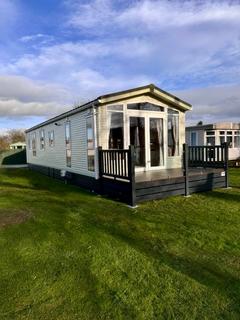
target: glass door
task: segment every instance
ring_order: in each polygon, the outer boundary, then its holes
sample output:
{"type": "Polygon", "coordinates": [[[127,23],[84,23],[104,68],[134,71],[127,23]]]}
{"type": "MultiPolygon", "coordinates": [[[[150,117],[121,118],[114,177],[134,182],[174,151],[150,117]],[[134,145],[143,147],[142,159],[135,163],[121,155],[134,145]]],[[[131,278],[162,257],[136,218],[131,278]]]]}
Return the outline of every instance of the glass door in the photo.
{"type": "Polygon", "coordinates": [[[144,167],[145,169],[146,163],[146,159],[145,134],[145,117],[131,117],[130,115],[129,119],[130,131],[130,144],[134,146],[135,148],[135,163],[136,167],[144,167]]]}
{"type": "Polygon", "coordinates": [[[150,157],[149,163],[151,168],[163,166],[164,164],[164,154],[163,133],[163,119],[161,118],[149,118],[149,129],[150,157]]]}

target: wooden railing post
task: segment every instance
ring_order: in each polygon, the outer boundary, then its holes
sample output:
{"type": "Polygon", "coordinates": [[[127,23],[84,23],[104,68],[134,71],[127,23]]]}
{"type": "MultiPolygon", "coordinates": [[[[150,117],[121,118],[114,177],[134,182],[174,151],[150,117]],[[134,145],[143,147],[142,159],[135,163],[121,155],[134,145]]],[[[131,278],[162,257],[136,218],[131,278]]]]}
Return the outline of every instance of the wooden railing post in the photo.
{"type": "Polygon", "coordinates": [[[102,154],[102,148],[100,145],[98,148],[98,155],[99,171],[99,178],[101,178],[103,173],[103,169],[102,154]]]}
{"type": "Polygon", "coordinates": [[[228,166],[229,155],[228,144],[226,141],[224,144],[223,142],[224,152],[224,163],[225,179],[225,187],[228,188],[229,186],[229,181],[228,166]]]}
{"type": "Polygon", "coordinates": [[[135,153],[134,146],[132,145],[129,146],[128,157],[128,174],[130,182],[130,187],[131,193],[129,201],[130,204],[133,208],[136,204],[136,196],[135,179],[135,153]]]}
{"type": "Polygon", "coordinates": [[[185,196],[189,196],[189,180],[188,176],[189,172],[189,166],[188,161],[189,163],[189,157],[188,146],[185,142],[185,144],[183,144],[183,162],[184,170],[185,186],[185,196]]]}

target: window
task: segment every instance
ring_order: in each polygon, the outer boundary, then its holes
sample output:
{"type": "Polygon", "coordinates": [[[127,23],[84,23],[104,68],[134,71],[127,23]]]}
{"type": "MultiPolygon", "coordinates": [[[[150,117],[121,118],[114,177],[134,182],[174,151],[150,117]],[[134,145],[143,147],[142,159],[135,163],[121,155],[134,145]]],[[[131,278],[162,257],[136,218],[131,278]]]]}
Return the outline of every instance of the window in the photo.
{"type": "Polygon", "coordinates": [[[129,104],[127,105],[127,109],[138,110],[152,111],[156,111],[160,112],[158,111],[164,112],[164,107],[150,103],[146,102],[144,103],[135,103],[129,104]]]}
{"type": "Polygon", "coordinates": [[[95,160],[95,156],[94,141],[94,137],[93,122],[93,118],[92,116],[86,118],[86,122],[87,140],[87,155],[88,167],[88,171],[94,171],[95,169],[95,163],[94,165],[95,160]]]}
{"type": "Polygon", "coordinates": [[[197,146],[197,132],[191,132],[191,146],[197,146]]]}
{"type": "Polygon", "coordinates": [[[234,148],[240,148],[240,131],[235,131],[234,134],[234,148]]]}
{"type": "Polygon", "coordinates": [[[214,146],[215,144],[215,131],[206,131],[206,145],[210,146],[214,146]]]}
{"type": "Polygon", "coordinates": [[[230,131],[220,131],[220,144],[227,142],[229,146],[229,148],[235,148],[239,147],[239,136],[240,131],[232,131],[228,130],[230,131]]]}
{"type": "Polygon", "coordinates": [[[108,146],[109,149],[123,149],[124,145],[124,127],[123,112],[108,112],[109,127],[108,146]]]}
{"type": "Polygon", "coordinates": [[[29,133],[28,136],[28,149],[31,150],[31,137],[29,133]]]}
{"type": "Polygon", "coordinates": [[[171,109],[168,109],[168,156],[178,156],[179,154],[179,112],[176,111],[171,109]]]}
{"type": "Polygon", "coordinates": [[[33,156],[36,156],[36,132],[33,132],[32,135],[32,146],[33,156]]]}
{"type": "Polygon", "coordinates": [[[214,146],[215,144],[215,137],[206,137],[206,142],[208,146],[214,146]]]}
{"type": "Polygon", "coordinates": [[[220,144],[223,145],[221,144],[225,143],[225,136],[220,136],[220,144]]]}
{"type": "Polygon", "coordinates": [[[233,144],[233,141],[232,136],[227,136],[227,142],[229,147],[232,148],[233,146],[232,142],[233,144]]]}
{"type": "Polygon", "coordinates": [[[71,142],[70,127],[70,123],[68,120],[65,124],[65,137],[66,153],[66,166],[71,167],[71,160],[72,156],[71,147],[71,142]]]}
{"type": "Polygon", "coordinates": [[[206,135],[211,136],[215,136],[215,131],[208,131],[207,130],[206,135]]]}
{"type": "Polygon", "coordinates": [[[233,146],[233,132],[231,131],[227,131],[226,141],[228,144],[229,148],[232,148],[233,146]]]}
{"type": "Polygon", "coordinates": [[[110,105],[112,106],[107,106],[107,110],[110,111],[123,111],[123,105],[110,105]]]}
{"type": "Polygon", "coordinates": [[[49,144],[49,147],[53,147],[54,145],[54,130],[50,131],[48,133],[49,144]]]}
{"type": "Polygon", "coordinates": [[[44,129],[41,129],[40,132],[40,149],[43,150],[45,149],[45,134],[44,129]]]}

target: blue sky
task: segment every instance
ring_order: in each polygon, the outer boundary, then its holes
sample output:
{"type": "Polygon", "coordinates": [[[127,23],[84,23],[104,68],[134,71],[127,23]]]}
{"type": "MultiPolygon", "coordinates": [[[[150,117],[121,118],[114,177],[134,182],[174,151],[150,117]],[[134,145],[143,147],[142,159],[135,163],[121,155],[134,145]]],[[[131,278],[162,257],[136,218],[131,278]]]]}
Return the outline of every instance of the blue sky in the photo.
{"type": "Polygon", "coordinates": [[[0,130],[11,128],[27,128],[43,120],[102,94],[146,84],[153,83],[165,90],[175,94],[193,104],[193,111],[187,115],[188,123],[195,123],[200,120],[204,122],[231,121],[240,122],[240,1],[213,1],[121,0],[117,1],[103,0],[82,1],[78,0],[0,0],[0,130]]]}

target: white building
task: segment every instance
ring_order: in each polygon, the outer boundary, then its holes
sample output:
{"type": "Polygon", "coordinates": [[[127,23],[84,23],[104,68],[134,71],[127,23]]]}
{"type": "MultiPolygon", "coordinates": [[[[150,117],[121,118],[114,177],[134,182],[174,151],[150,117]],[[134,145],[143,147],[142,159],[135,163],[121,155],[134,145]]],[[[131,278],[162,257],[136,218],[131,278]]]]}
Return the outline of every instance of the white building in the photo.
{"type": "Polygon", "coordinates": [[[26,149],[26,143],[24,142],[18,142],[10,144],[9,148],[12,150],[17,150],[17,149],[21,150],[22,149],[26,149]]]}
{"type": "Polygon", "coordinates": [[[240,123],[223,122],[219,123],[202,125],[190,126],[186,128],[186,141],[190,146],[209,145],[213,146],[216,145],[220,145],[225,142],[227,142],[229,146],[229,159],[234,160],[240,158],[240,123]]]}

